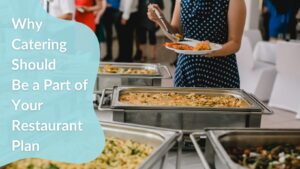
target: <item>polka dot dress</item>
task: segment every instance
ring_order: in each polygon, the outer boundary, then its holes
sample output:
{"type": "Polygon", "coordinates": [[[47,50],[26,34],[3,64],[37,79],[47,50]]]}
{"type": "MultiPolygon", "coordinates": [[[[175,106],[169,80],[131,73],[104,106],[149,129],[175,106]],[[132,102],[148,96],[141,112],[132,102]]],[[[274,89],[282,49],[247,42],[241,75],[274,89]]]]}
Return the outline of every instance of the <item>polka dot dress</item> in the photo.
{"type": "MultiPolygon", "coordinates": [[[[233,54],[228,56],[212,58],[208,58],[203,56],[187,55],[180,55],[178,59],[175,75],[175,87],[202,87],[235,88],[239,88],[240,84],[236,58],[235,54],[233,54]]],[[[181,21],[185,38],[186,37],[196,39],[201,41],[208,40],[211,42],[222,44],[226,43],[228,38],[228,30],[227,15],[229,3],[230,0],[181,0],[181,21]]]]}

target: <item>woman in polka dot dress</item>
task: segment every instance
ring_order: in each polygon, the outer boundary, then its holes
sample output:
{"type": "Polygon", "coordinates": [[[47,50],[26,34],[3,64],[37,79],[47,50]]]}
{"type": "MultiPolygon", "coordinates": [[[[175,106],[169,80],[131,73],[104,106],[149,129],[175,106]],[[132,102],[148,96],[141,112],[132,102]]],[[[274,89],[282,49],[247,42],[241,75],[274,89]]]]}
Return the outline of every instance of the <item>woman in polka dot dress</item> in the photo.
{"type": "MultiPolygon", "coordinates": [[[[226,88],[239,88],[240,84],[239,75],[235,53],[239,50],[245,22],[246,12],[245,4],[244,0],[176,0],[176,2],[172,22],[168,23],[165,18],[163,18],[167,24],[168,28],[174,33],[181,33],[186,37],[203,41],[207,40],[214,43],[223,44],[223,48],[221,50],[213,52],[204,56],[192,55],[179,55],[175,75],[175,87],[203,87],[226,88]]],[[[162,16],[163,16],[162,12],[157,5],[149,5],[148,12],[148,17],[153,21],[161,25],[160,21],[154,13],[153,8],[160,10],[162,16]]]]}

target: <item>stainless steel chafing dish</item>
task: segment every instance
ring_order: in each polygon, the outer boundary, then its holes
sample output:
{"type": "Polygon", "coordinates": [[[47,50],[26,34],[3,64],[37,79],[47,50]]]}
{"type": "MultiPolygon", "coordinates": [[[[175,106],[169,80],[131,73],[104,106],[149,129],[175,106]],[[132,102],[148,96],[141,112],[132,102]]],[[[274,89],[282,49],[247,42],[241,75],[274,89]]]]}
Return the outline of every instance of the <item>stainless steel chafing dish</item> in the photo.
{"type": "MultiPolygon", "coordinates": [[[[172,147],[180,141],[181,137],[181,133],[179,132],[163,129],[154,128],[136,125],[130,125],[114,123],[105,122],[101,122],[102,128],[106,137],[114,137],[122,139],[129,139],[133,140],[137,142],[144,143],[152,146],[154,149],[153,153],[138,167],[138,169],[163,168],[168,153],[172,147]]],[[[181,150],[178,149],[177,158],[177,168],[181,168],[180,167],[181,150]]]]}
{"type": "Polygon", "coordinates": [[[190,135],[201,161],[205,169],[246,169],[246,168],[234,162],[230,157],[228,153],[225,149],[225,147],[238,147],[243,148],[251,146],[261,146],[267,144],[300,144],[300,129],[207,129],[206,132],[195,132],[190,135]],[[206,137],[205,149],[205,153],[203,153],[197,141],[202,137],[206,137]]]}
{"type": "Polygon", "coordinates": [[[175,88],[141,87],[115,87],[112,89],[105,89],[102,94],[102,96],[98,96],[99,102],[99,110],[113,111],[113,119],[114,121],[139,124],[152,126],[182,130],[185,132],[189,133],[195,130],[203,129],[209,127],[260,127],[261,118],[262,114],[271,114],[272,111],[252,95],[248,94],[242,90],[238,89],[219,89],[197,88],[175,88]],[[210,95],[218,95],[222,96],[227,95],[233,96],[241,99],[248,103],[248,106],[244,108],[225,108],[203,107],[189,107],[167,106],[150,106],[128,105],[119,102],[120,93],[125,91],[144,92],[164,92],[191,93],[191,92],[199,94],[210,95]]]}
{"type": "Polygon", "coordinates": [[[142,69],[149,70],[153,71],[153,74],[137,74],[115,73],[111,73],[99,72],[98,75],[95,86],[95,91],[97,92],[101,91],[106,88],[110,88],[114,86],[126,85],[127,86],[161,86],[161,83],[162,79],[171,79],[172,77],[170,72],[167,66],[162,65],[158,64],[133,63],[127,63],[105,62],[101,62],[99,68],[99,70],[104,68],[105,65],[110,65],[114,67],[124,69],[124,70],[131,69],[142,69]]]}
{"type": "MultiPolygon", "coordinates": [[[[105,137],[112,137],[121,139],[126,140],[132,140],[136,142],[146,144],[151,146],[154,148],[152,153],[139,165],[137,169],[163,169],[168,156],[168,153],[172,147],[176,144],[181,140],[182,136],[181,132],[172,130],[162,129],[150,127],[141,126],[137,125],[129,125],[117,123],[101,122],[101,125],[105,135],[105,137]]],[[[179,148],[177,154],[177,158],[176,169],[180,169],[181,154],[181,150],[179,148]]],[[[6,167],[0,167],[1,169],[6,167]]]]}

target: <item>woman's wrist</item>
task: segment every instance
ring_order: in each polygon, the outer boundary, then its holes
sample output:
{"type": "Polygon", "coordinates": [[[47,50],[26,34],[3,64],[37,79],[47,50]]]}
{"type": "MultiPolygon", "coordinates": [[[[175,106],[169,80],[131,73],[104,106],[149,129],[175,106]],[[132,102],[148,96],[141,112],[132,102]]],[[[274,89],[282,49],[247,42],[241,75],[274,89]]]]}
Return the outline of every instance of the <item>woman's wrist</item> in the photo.
{"type": "Polygon", "coordinates": [[[240,47],[240,43],[239,43],[236,41],[231,40],[226,43],[222,45],[222,49],[215,51],[212,52],[204,56],[211,57],[223,57],[228,56],[234,54],[238,51],[240,47]]]}
{"type": "Polygon", "coordinates": [[[84,8],[86,12],[94,12],[100,9],[99,8],[98,6],[90,6],[92,7],[85,6],[84,8]]]}

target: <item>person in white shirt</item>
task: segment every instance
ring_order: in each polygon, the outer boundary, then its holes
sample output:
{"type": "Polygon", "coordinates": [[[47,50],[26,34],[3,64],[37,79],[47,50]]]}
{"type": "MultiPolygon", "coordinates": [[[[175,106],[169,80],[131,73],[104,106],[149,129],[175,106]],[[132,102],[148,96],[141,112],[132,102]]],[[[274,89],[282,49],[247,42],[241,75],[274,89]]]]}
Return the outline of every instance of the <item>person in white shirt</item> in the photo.
{"type": "Polygon", "coordinates": [[[134,33],[135,30],[137,25],[138,17],[138,7],[139,1],[137,0],[121,0],[120,3],[120,13],[121,11],[120,19],[118,24],[119,28],[119,55],[117,59],[114,61],[121,62],[132,62],[133,49],[134,33]]]}
{"type": "Polygon", "coordinates": [[[72,20],[74,17],[75,8],[75,4],[74,0],[41,0],[42,2],[43,7],[47,12],[48,13],[52,16],[62,19],[67,20],[72,20]]]}

